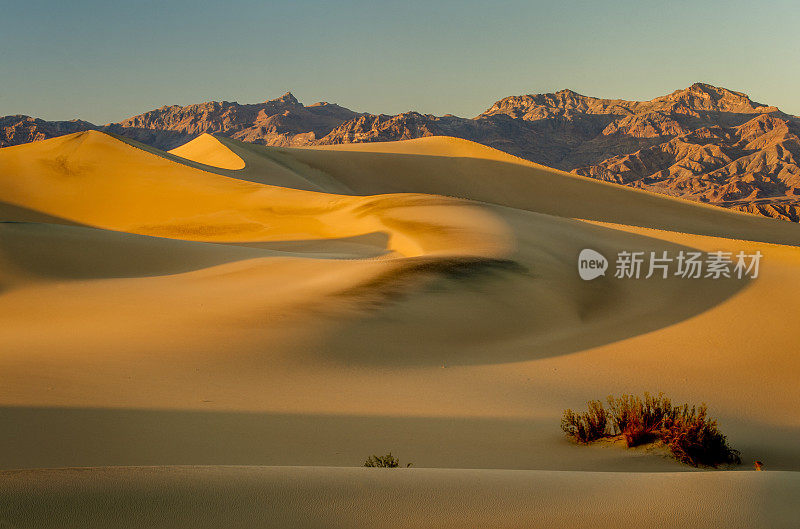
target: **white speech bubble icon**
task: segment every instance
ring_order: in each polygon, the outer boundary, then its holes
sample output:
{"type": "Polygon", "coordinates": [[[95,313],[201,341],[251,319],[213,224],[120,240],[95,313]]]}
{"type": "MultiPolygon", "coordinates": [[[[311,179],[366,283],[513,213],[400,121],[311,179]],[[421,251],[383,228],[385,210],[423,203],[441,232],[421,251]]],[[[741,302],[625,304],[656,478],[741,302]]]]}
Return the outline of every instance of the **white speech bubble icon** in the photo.
{"type": "Polygon", "coordinates": [[[604,276],[608,266],[608,261],[603,255],[596,251],[591,249],[583,249],[580,253],[578,259],[578,270],[580,277],[584,280],[592,280],[600,276],[604,276]]]}

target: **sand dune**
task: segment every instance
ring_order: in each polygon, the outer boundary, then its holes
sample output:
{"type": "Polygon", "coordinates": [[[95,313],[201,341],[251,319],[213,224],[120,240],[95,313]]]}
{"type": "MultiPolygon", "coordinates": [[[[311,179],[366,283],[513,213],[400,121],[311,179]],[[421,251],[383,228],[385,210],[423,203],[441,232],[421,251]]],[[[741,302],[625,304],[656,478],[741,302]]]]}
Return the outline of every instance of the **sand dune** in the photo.
{"type": "Polygon", "coordinates": [[[201,467],[197,468],[128,468],[18,472],[7,475],[0,496],[0,514],[8,523],[43,528],[140,528],[292,527],[317,528],[389,528],[536,527],[637,528],[645,526],[708,529],[739,527],[766,527],[777,529],[796,527],[796,519],[782,508],[800,493],[800,474],[794,472],[697,474],[675,473],[642,473],[631,475],[612,473],[487,470],[315,468],[301,467],[201,467]],[[76,509],[74,496],[90,499],[90,508],[76,509]]]}
{"type": "MultiPolygon", "coordinates": [[[[469,141],[453,138],[428,137],[403,142],[352,144],[325,148],[280,150],[306,164],[313,170],[321,170],[333,175],[360,194],[405,192],[409,191],[458,196],[475,200],[558,216],[610,222],[690,233],[795,245],[800,244],[796,226],[779,226],[771,220],[733,211],[721,211],[716,207],[663,196],[590,179],[548,168],[469,141]],[[381,178],[369,177],[379,173],[381,178]]],[[[224,139],[228,145],[236,141],[224,139]]]]}
{"type": "Polygon", "coordinates": [[[169,153],[198,163],[215,167],[222,169],[233,170],[243,169],[245,165],[244,161],[232,151],[224,146],[215,138],[208,134],[203,134],[192,141],[169,151],[169,153]]]}
{"type": "MultiPolygon", "coordinates": [[[[463,477],[467,493],[479,496],[486,481],[513,505],[555,504],[554,513],[572,512],[574,498],[527,487],[572,487],[613,498],[658,488],[667,480],[679,482],[651,514],[655,520],[688,491],[708,489],[706,479],[733,495],[715,501],[714,522],[694,525],[760,527],[770,487],[794,490],[800,458],[796,443],[800,430],[796,317],[800,303],[800,226],[633,190],[552,170],[466,141],[448,138],[304,149],[265,147],[204,135],[168,153],[93,131],[0,150],[0,263],[0,426],[16,434],[0,437],[0,468],[125,465],[359,465],[368,454],[392,450],[421,467],[530,469],[533,473],[463,474],[412,470],[375,479],[408,495],[442,494],[463,477]],[[707,402],[749,467],[758,458],[771,470],[792,471],[761,479],[730,474],[637,474],[687,468],[650,452],[569,445],[557,427],[561,410],[610,393],[665,391],[678,401],[707,402]],[[576,273],[577,254],[588,247],[613,257],[620,249],[675,252],[688,249],[763,252],[760,276],[753,280],[613,279],[581,280],[576,273]],[[619,482],[607,483],[587,470],[623,472],[619,482]]],[[[58,474],[2,474],[13,498],[57,497],[67,482],[58,474]]],[[[131,471],[112,478],[144,492],[197,484],[191,470],[131,471]]],[[[349,470],[263,470],[274,492],[305,472],[330,472],[328,492],[348,501],[349,470]]],[[[206,490],[237,486],[251,471],[217,470],[206,490]]],[[[304,488],[281,516],[317,516],[304,488]]],[[[450,513],[459,506],[438,497],[408,511],[413,520],[437,508],[450,513]]],[[[798,520],[780,509],[766,518],[776,528],[798,520]]],[[[359,527],[353,511],[337,508],[343,527],[359,527]]],[[[248,483],[247,494],[268,494],[248,483]]],[[[622,506],[608,509],[635,518],[622,506]]],[[[523,519],[537,512],[521,506],[523,519]]],[[[686,516],[699,505],[687,503],[686,516]]]]}

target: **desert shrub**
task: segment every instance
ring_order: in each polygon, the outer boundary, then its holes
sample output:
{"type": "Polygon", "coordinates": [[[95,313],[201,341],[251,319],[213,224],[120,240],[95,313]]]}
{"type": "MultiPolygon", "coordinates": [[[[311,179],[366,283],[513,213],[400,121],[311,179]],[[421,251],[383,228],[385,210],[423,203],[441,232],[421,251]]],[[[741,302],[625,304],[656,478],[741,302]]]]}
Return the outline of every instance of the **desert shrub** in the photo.
{"type": "MultiPolygon", "coordinates": [[[[397,468],[400,464],[399,459],[393,456],[392,456],[391,452],[383,456],[373,455],[367,458],[363,466],[366,467],[397,468]]],[[[411,467],[413,463],[408,463],[405,467],[411,467]]]]}
{"type": "Polygon", "coordinates": [[[564,432],[578,442],[585,444],[603,437],[607,435],[608,416],[606,411],[600,401],[590,401],[588,404],[588,411],[580,414],[576,414],[570,409],[565,410],[562,417],[561,427],[564,432]]]}
{"type": "Polygon", "coordinates": [[[707,408],[704,403],[699,408],[684,406],[678,410],[674,417],[663,427],[661,434],[661,439],[676,459],[693,466],[707,466],[716,467],[721,464],[741,464],[740,452],[728,446],[726,436],[719,431],[716,421],[707,417],[707,408]]]}
{"type": "Polygon", "coordinates": [[[607,399],[610,409],[611,421],[614,433],[622,436],[629,447],[635,446],[656,440],[663,425],[675,416],[676,410],[672,405],[671,401],[662,394],[655,397],[646,392],[643,399],[637,396],[629,395],[623,395],[618,398],[611,396],[607,399]]]}
{"type": "Polygon", "coordinates": [[[629,448],[645,443],[661,442],[677,460],[695,466],[707,466],[716,467],[722,464],[739,464],[741,460],[738,451],[728,446],[726,438],[719,430],[716,421],[708,417],[705,404],[699,407],[673,406],[671,400],[661,394],[655,396],[645,393],[643,398],[626,394],[618,398],[611,396],[607,399],[609,410],[605,409],[600,401],[589,401],[587,412],[577,413],[567,408],[562,416],[561,427],[567,436],[580,443],[586,444],[602,438],[618,435],[624,439],[629,448]]]}

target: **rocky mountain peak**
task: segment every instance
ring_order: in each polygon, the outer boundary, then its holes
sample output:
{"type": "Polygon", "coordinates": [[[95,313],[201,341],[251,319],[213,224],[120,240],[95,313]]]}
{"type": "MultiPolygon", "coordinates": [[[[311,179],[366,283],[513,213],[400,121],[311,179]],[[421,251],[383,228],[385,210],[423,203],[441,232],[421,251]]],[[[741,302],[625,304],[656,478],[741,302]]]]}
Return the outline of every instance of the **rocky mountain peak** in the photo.
{"type": "Polygon", "coordinates": [[[689,87],[655,99],[651,102],[671,102],[695,111],[700,110],[747,113],[776,111],[777,107],[770,107],[752,101],[746,94],[704,83],[697,82],[689,87]]]}
{"type": "Polygon", "coordinates": [[[572,101],[576,101],[591,100],[596,98],[589,97],[574,91],[570,89],[563,89],[553,94],[557,100],[565,102],[572,101]]]}
{"type": "Polygon", "coordinates": [[[280,97],[270,100],[265,101],[265,103],[277,103],[282,105],[297,106],[302,106],[295,96],[289,91],[288,91],[280,97]]]}

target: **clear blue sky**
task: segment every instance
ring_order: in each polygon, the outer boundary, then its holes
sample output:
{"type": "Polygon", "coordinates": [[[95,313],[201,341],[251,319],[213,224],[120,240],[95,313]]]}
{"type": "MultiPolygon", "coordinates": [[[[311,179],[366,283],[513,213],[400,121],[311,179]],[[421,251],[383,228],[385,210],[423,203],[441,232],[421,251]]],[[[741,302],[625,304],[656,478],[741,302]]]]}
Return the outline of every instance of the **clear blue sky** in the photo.
{"type": "Polygon", "coordinates": [[[472,117],[503,96],[570,89],[589,95],[645,100],[703,81],[748,93],[756,101],[776,105],[788,113],[800,114],[800,4],[797,0],[745,1],[622,0],[617,2],[556,0],[540,1],[289,1],[72,1],[0,0],[0,115],[27,114],[49,119],[82,118],[99,124],[117,120],[167,104],[186,104],[210,100],[257,102],[276,97],[290,89],[306,105],[324,99],[359,111],[394,113],[410,110],[472,117]]]}

